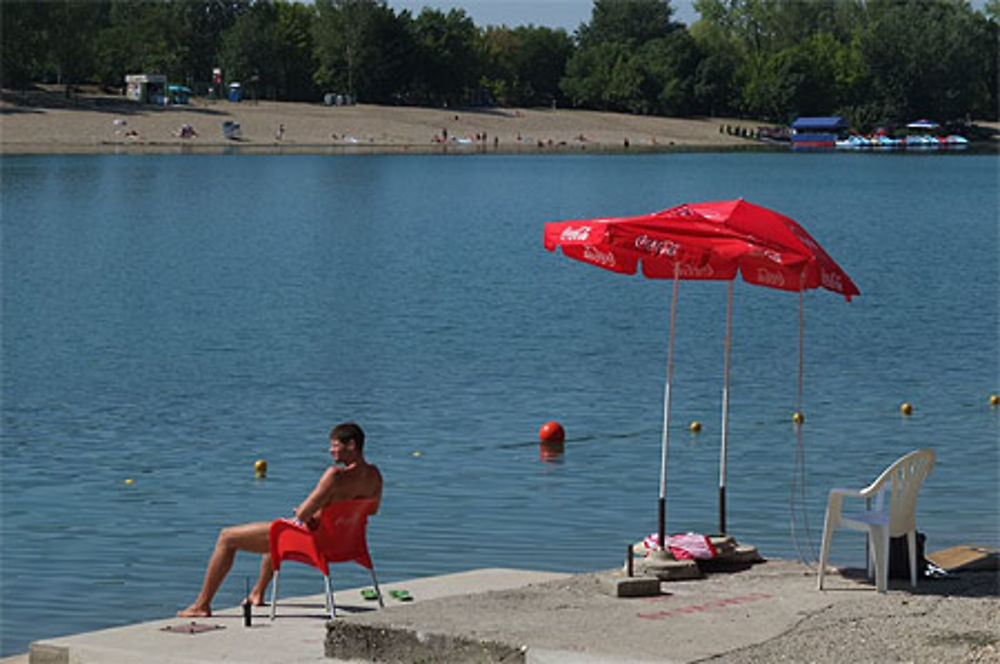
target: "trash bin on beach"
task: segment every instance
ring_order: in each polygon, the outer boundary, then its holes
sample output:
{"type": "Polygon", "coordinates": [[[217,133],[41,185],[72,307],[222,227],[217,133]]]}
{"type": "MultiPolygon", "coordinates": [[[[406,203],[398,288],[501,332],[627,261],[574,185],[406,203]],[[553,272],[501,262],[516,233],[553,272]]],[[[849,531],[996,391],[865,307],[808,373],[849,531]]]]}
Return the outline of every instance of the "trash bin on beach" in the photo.
{"type": "Polygon", "coordinates": [[[229,89],[228,100],[231,102],[240,102],[243,97],[243,90],[241,84],[238,82],[234,82],[229,84],[229,89]]]}

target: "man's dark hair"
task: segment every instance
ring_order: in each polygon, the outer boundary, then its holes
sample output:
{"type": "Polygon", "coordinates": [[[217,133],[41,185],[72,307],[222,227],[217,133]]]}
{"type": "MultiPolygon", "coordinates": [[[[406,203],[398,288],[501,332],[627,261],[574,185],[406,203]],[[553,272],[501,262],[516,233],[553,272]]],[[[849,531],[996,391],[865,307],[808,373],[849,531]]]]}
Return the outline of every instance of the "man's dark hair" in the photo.
{"type": "Polygon", "coordinates": [[[362,451],[365,439],[365,435],[360,426],[352,422],[345,422],[333,427],[330,433],[330,438],[335,439],[343,443],[350,441],[354,441],[358,451],[362,451]]]}

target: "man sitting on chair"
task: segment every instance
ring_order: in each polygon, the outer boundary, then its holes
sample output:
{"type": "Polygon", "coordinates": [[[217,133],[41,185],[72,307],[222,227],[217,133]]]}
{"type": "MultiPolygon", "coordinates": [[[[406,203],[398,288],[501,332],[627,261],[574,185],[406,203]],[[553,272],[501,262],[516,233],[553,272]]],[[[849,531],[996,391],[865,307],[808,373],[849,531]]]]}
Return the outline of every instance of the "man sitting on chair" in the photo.
{"type": "MultiPolygon", "coordinates": [[[[327,469],[308,496],[294,511],[295,517],[313,530],[317,527],[322,509],[332,502],[357,498],[374,498],[380,501],[382,492],[382,477],[376,466],[366,461],[363,454],[364,434],[360,427],[353,423],[341,423],[330,431],[330,451],[334,464],[327,469]]],[[[269,534],[270,522],[254,522],[222,529],[207,568],[201,591],[193,604],[177,613],[179,617],[211,617],[211,601],[232,566],[237,550],[263,554],[258,580],[246,600],[254,605],[263,605],[264,593],[274,573],[269,553],[269,534]]]]}

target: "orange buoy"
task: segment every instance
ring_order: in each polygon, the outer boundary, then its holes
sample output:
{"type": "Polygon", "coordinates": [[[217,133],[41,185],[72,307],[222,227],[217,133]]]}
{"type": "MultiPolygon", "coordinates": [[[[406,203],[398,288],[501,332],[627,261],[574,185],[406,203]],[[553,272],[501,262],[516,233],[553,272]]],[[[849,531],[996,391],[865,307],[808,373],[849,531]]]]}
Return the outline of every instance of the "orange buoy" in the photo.
{"type": "Polygon", "coordinates": [[[560,423],[554,421],[550,421],[543,424],[539,432],[539,437],[541,442],[547,444],[560,444],[564,442],[565,438],[565,433],[564,429],[560,423]]]}

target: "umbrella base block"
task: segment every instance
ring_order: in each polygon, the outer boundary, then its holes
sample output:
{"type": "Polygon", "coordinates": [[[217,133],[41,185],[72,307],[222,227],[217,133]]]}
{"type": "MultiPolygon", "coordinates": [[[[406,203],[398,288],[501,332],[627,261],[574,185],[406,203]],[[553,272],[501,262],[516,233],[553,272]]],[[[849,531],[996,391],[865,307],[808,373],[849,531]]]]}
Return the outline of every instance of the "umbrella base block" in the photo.
{"type": "Polygon", "coordinates": [[[700,569],[694,560],[677,560],[664,551],[653,551],[646,557],[635,562],[635,573],[641,577],[654,577],[661,581],[671,581],[701,578],[702,574],[700,569]]]}
{"type": "Polygon", "coordinates": [[[661,594],[660,579],[650,576],[627,577],[622,573],[614,573],[600,578],[600,587],[602,592],[613,597],[621,598],[658,596],[661,594]]]}
{"type": "Polygon", "coordinates": [[[709,535],[710,539],[717,553],[716,557],[710,559],[697,561],[699,565],[705,572],[728,572],[745,570],[753,565],[765,561],[759,553],[756,547],[752,545],[739,543],[732,535],[709,535]]]}

